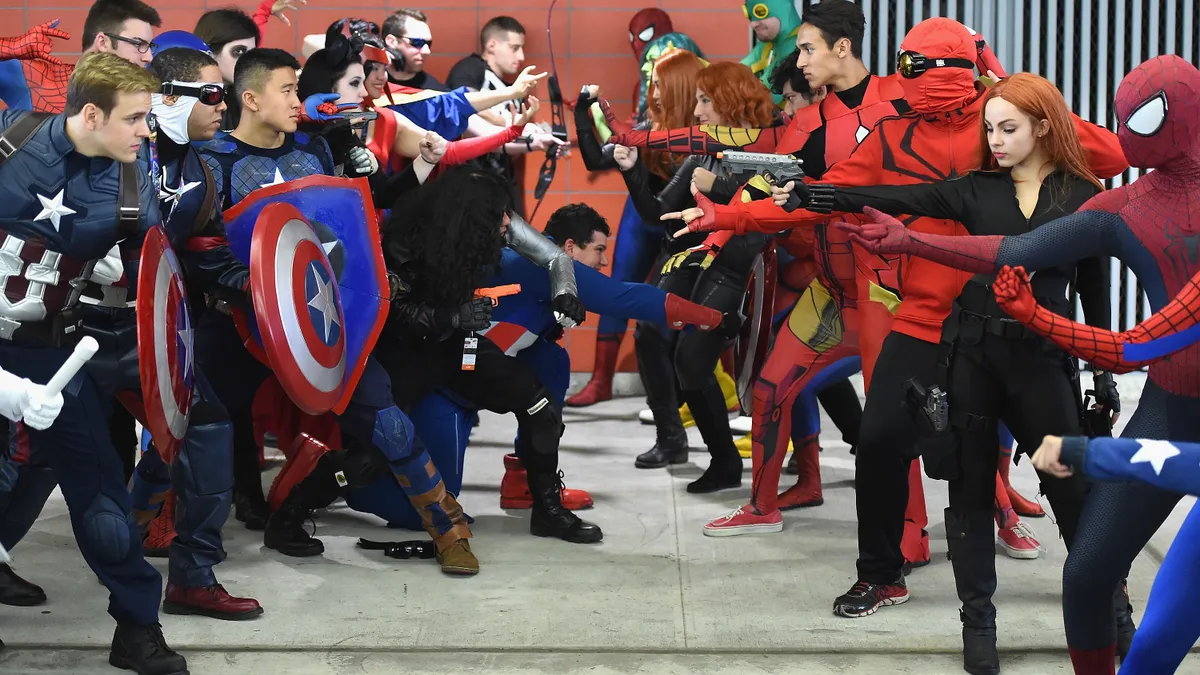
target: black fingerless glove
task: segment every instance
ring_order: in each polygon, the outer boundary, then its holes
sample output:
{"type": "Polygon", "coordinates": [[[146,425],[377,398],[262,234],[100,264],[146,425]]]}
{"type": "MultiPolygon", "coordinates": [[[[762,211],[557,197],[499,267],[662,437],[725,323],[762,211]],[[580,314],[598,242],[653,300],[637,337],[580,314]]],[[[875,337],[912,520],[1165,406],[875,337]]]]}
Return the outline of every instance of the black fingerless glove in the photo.
{"type": "Polygon", "coordinates": [[[491,325],[492,306],[490,298],[476,298],[459,307],[458,311],[451,316],[451,325],[455,328],[470,331],[484,330],[491,325]]]}

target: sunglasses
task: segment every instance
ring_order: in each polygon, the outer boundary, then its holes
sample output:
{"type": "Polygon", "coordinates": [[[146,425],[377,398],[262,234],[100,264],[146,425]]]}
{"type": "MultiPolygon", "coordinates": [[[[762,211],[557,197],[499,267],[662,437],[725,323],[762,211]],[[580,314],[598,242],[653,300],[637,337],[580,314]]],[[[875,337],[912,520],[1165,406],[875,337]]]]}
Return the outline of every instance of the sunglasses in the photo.
{"type": "Polygon", "coordinates": [[[413,48],[420,49],[428,46],[432,48],[433,39],[414,38],[405,36],[403,39],[409,43],[413,48]]]}
{"type": "Polygon", "coordinates": [[[116,34],[103,33],[112,40],[126,43],[134,46],[139,53],[144,54],[153,49],[157,51],[158,45],[153,42],[147,42],[139,38],[130,38],[116,34]]]}
{"type": "Polygon", "coordinates": [[[918,53],[910,51],[900,51],[897,56],[897,71],[906,79],[916,78],[928,71],[935,68],[949,67],[971,69],[975,69],[975,63],[967,59],[949,58],[941,58],[931,59],[918,53]]]}
{"type": "Polygon", "coordinates": [[[221,85],[215,84],[191,85],[169,82],[162,85],[161,93],[166,96],[189,96],[197,98],[201,103],[210,106],[215,106],[221,103],[225,96],[225,88],[221,85]]]}

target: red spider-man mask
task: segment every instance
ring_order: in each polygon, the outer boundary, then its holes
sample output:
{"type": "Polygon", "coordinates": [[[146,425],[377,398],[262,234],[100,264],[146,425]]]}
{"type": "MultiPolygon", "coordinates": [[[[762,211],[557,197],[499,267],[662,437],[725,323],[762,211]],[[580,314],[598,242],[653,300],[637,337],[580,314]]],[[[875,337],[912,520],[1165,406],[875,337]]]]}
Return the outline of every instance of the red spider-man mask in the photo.
{"type": "Polygon", "coordinates": [[[1122,81],[1116,93],[1114,106],[1118,122],[1118,135],[1123,152],[1132,166],[1145,169],[1165,169],[1182,157],[1190,157],[1192,167],[1200,160],[1200,74],[1195,66],[1175,54],[1156,57],[1137,66],[1122,81]]]}
{"type": "Polygon", "coordinates": [[[907,101],[916,113],[934,113],[955,110],[963,107],[976,96],[974,65],[978,57],[976,38],[965,26],[951,19],[938,17],[924,20],[912,28],[901,43],[897,67],[903,73],[910,72],[911,76],[899,78],[907,101]],[[920,73],[908,68],[915,60],[921,62],[920,73]]]}
{"type": "Polygon", "coordinates": [[[636,13],[629,22],[629,38],[635,58],[640,60],[646,45],[657,37],[673,32],[672,22],[666,12],[657,8],[645,8],[636,13]]]}

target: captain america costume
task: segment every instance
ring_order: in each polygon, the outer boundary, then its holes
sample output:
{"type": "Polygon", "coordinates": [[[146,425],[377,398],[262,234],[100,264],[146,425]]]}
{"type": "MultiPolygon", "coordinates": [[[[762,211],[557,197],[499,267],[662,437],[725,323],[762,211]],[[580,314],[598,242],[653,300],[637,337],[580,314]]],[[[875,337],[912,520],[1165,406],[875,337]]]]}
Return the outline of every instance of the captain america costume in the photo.
{"type": "MultiPolygon", "coordinates": [[[[66,328],[79,328],[79,286],[91,276],[96,264],[120,241],[127,276],[137,279],[136,254],[147,231],[160,219],[156,195],[144,172],[109,159],[81,157],[67,136],[64,116],[52,116],[31,135],[23,151],[11,155],[0,170],[0,217],[6,222],[3,249],[11,264],[3,278],[4,297],[0,307],[0,363],[9,371],[35,381],[48,381],[70,354],[66,328]],[[120,218],[116,204],[122,191],[135,189],[127,181],[136,181],[137,215],[120,218]]],[[[121,624],[157,625],[162,576],[143,559],[137,525],[129,518],[131,503],[123,481],[123,469],[108,434],[106,408],[98,383],[84,370],[65,389],[63,413],[57,423],[45,431],[28,430],[33,462],[48,462],[65,498],[79,547],[90,567],[110,591],[109,613],[121,624]]],[[[7,130],[25,113],[8,109],[0,113],[0,128],[7,130]]]]}
{"type": "MultiPolygon", "coordinates": [[[[291,525],[303,520],[309,510],[326,506],[347,488],[368,484],[382,473],[392,473],[419,511],[425,529],[441,551],[470,536],[469,526],[453,497],[447,494],[440,476],[414,432],[410,419],[394,404],[389,377],[372,357],[367,362],[346,408],[337,419],[351,449],[371,455],[371,449],[381,453],[385,461],[348,461],[346,452],[333,452],[319,444],[305,443],[297,461],[284,468],[272,489],[273,505],[291,525]]],[[[223,198],[227,209],[239,204],[256,189],[315,174],[333,175],[333,160],[327,144],[320,138],[299,133],[285,134],[283,145],[273,150],[252,147],[227,133],[200,147],[200,152],[219,184],[227,188],[223,198]]],[[[197,364],[214,366],[220,373],[210,375],[214,389],[234,420],[235,427],[242,424],[253,433],[250,417],[254,394],[272,372],[261,362],[250,355],[231,316],[214,305],[215,311],[206,312],[197,324],[197,364]]],[[[324,550],[318,540],[308,539],[297,549],[275,546],[288,555],[315,555],[324,550]]],[[[268,541],[274,532],[268,523],[268,541]]]]}
{"type": "MultiPolygon", "coordinates": [[[[547,271],[510,248],[504,248],[497,274],[489,281],[492,286],[520,284],[521,292],[501,298],[493,311],[491,327],[478,332],[493,342],[505,353],[531,366],[555,404],[562,405],[570,379],[570,360],[566,350],[556,342],[561,332],[551,304],[551,283],[547,271]]],[[[679,329],[702,322],[702,328],[715,328],[723,319],[718,311],[691,302],[649,284],[618,281],[576,261],[574,267],[580,299],[589,310],[602,316],[649,321],[679,329]]],[[[464,398],[444,389],[439,389],[413,408],[413,424],[446,478],[448,489],[457,493],[462,477],[463,456],[469,439],[470,420],[478,409],[464,398]]],[[[416,529],[417,516],[404,500],[398,499],[393,485],[380,481],[368,488],[348,492],[345,500],[351,508],[379,516],[395,527],[416,529]]]]}

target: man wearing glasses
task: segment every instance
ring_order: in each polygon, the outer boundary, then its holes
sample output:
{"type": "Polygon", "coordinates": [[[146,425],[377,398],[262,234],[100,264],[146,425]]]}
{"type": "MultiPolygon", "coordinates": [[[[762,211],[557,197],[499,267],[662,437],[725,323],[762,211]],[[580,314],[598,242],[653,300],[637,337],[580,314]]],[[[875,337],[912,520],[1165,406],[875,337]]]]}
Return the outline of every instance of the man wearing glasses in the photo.
{"type": "Polygon", "coordinates": [[[82,48],[84,52],[111,52],[137,65],[146,66],[152,61],[152,42],[154,29],[161,26],[160,16],[154,8],[138,0],[98,0],[91,7],[84,23],[82,48]]]}
{"type": "Polygon", "coordinates": [[[431,54],[432,38],[426,15],[422,11],[413,9],[401,9],[388,16],[382,27],[383,38],[387,49],[393,58],[387,69],[390,84],[420,89],[440,91],[449,91],[448,87],[424,70],[424,60],[431,54]]]}

